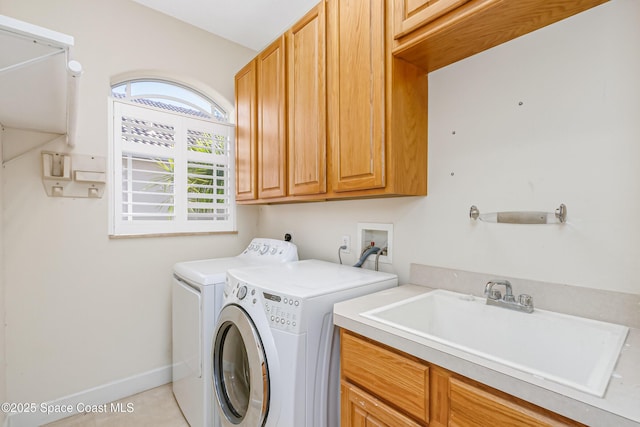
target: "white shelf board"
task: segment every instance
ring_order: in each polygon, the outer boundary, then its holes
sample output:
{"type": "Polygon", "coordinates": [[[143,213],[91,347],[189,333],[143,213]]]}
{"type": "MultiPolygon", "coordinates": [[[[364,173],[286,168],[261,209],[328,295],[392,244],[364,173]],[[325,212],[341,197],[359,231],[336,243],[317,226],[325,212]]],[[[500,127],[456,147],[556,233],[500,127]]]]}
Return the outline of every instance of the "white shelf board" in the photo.
{"type": "Polygon", "coordinates": [[[68,86],[69,76],[67,72],[68,50],[74,43],[73,37],[8,17],[0,14],[0,124],[11,128],[59,134],[67,134],[68,86]]]}

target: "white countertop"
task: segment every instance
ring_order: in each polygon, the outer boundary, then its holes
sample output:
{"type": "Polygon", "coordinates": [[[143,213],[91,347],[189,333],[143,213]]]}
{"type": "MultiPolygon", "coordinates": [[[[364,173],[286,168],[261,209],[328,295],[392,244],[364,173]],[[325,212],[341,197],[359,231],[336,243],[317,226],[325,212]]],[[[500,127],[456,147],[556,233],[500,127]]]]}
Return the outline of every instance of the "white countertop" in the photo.
{"type": "Polygon", "coordinates": [[[427,339],[361,316],[360,313],[433,290],[432,288],[416,285],[405,285],[339,303],[334,306],[334,324],[379,342],[517,397],[590,426],[640,426],[640,330],[631,327],[605,395],[601,398],[553,383],[548,388],[509,375],[509,369],[493,366],[489,363],[479,364],[448,353],[446,347],[427,339]]]}

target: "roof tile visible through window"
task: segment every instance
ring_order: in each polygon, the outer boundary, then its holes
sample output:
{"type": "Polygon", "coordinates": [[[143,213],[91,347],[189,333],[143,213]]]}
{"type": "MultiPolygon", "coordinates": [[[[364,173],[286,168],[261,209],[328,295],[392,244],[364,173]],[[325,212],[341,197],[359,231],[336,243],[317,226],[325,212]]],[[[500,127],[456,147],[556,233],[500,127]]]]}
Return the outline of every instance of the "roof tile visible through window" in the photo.
{"type": "MultiPolygon", "coordinates": [[[[200,111],[172,105],[167,103],[164,103],[144,98],[135,98],[130,101],[153,107],[171,111],[192,116],[199,117],[207,119],[212,119],[211,115],[206,114],[200,111]]],[[[119,99],[125,99],[126,95],[118,93],[112,93],[113,97],[119,99]]],[[[220,120],[220,117],[216,117],[216,119],[220,120]]]]}
{"type": "Polygon", "coordinates": [[[121,83],[112,86],[112,96],[117,99],[121,99],[193,117],[197,117],[209,120],[215,120],[223,122],[229,122],[228,113],[221,108],[216,102],[205,96],[186,87],[162,80],[133,80],[121,83]]]}

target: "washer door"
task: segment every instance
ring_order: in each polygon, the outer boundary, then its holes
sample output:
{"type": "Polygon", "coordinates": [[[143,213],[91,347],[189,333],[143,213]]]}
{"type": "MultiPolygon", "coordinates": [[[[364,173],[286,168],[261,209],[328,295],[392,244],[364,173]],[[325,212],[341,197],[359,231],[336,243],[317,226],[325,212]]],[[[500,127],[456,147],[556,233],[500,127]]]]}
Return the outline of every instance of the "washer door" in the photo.
{"type": "Polygon", "coordinates": [[[262,426],[266,418],[269,404],[269,379],[266,358],[259,334],[254,324],[247,313],[240,307],[236,305],[229,305],[224,307],[219,316],[212,349],[213,371],[213,382],[222,425],[227,426],[242,426],[253,427],[262,426]]]}

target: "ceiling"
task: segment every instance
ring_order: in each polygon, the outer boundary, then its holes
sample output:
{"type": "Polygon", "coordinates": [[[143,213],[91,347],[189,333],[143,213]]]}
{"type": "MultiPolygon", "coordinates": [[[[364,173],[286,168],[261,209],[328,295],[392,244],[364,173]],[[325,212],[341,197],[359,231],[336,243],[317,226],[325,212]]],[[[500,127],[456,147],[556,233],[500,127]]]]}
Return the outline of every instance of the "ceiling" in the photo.
{"type": "Polygon", "coordinates": [[[278,36],[283,33],[309,10],[320,0],[183,0],[179,1],[171,0],[132,0],[138,3],[163,13],[254,50],[260,51],[278,36]]]}

